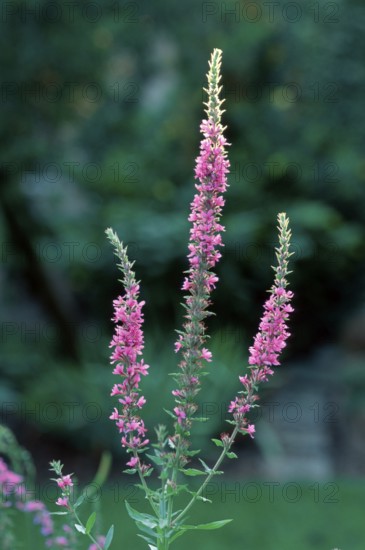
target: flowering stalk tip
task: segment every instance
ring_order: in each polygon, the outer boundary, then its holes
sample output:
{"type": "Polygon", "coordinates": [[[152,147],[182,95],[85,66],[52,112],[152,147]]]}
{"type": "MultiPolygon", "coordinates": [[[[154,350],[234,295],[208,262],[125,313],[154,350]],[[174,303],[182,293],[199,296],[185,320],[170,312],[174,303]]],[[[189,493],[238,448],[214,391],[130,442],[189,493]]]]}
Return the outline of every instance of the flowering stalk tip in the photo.
{"type": "Polygon", "coordinates": [[[274,373],[271,367],[280,365],[279,355],[286,346],[286,341],[290,334],[287,329],[286,321],[293,309],[290,303],[294,293],[286,290],[288,283],[286,278],[289,273],[288,268],[288,260],[293,253],[289,252],[291,233],[289,226],[289,220],[285,213],[278,214],[279,246],[276,250],[277,266],[273,267],[275,274],[274,284],[269,291],[271,295],[264,305],[264,313],[259,326],[259,331],[255,337],[253,345],[249,349],[249,361],[250,372],[244,376],[240,376],[239,379],[244,388],[229,406],[229,412],[233,414],[234,422],[242,434],[249,434],[252,438],[255,431],[254,425],[249,423],[245,415],[254,406],[258,397],[256,392],[259,383],[268,381],[268,376],[274,373]]]}

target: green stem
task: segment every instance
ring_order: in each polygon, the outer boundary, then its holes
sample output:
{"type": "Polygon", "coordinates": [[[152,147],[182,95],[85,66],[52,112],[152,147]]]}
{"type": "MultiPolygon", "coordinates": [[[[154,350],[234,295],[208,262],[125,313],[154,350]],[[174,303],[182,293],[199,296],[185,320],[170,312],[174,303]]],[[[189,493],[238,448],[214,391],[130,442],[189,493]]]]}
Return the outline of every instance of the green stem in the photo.
{"type": "Polygon", "coordinates": [[[206,478],[201,486],[192,498],[184,509],[175,519],[172,523],[171,527],[184,517],[187,512],[192,506],[197,499],[201,494],[207,484],[211,479],[219,467],[229,450],[234,441],[235,438],[238,432],[238,428],[236,425],[229,440],[227,445],[222,451],[216,463],[206,478]]]}
{"type": "Polygon", "coordinates": [[[139,466],[138,468],[138,472],[141,483],[145,492],[147,498],[153,510],[156,515],[156,517],[159,517],[158,509],[157,509],[155,504],[152,499],[150,493],[150,489],[149,489],[145,479],[141,471],[139,466]]]}
{"type": "MultiPolygon", "coordinates": [[[[173,488],[176,484],[178,472],[178,468],[180,457],[180,446],[181,440],[179,436],[176,449],[175,458],[174,464],[172,470],[171,483],[172,481],[172,486],[173,488]]],[[[168,502],[167,525],[169,527],[171,523],[172,516],[173,510],[173,495],[170,495],[168,502]]]]}
{"type": "MultiPolygon", "coordinates": [[[[96,546],[98,550],[103,550],[103,549],[98,543],[94,537],[89,533],[85,533],[89,538],[96,546]]],[[[80,525],[85,528],[84,524],[83,523],[80,519],[75,509],[71,506],[69,507],[80,525]]]]}

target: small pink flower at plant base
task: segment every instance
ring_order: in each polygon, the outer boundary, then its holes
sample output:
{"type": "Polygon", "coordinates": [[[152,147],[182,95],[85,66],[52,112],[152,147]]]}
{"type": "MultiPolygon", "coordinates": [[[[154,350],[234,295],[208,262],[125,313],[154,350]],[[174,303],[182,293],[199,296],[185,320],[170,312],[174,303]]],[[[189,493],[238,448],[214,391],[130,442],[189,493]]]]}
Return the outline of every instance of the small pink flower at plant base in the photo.
{"type": "Polygon", "coordinates": [[[23,481],[23,477],[9,469],[5,461],[0,457],[0,485],[1,493],[3,497],[7,497],[11,495],[17,495],[19,491],[19,486],[23,481]]]}
{"type": "Polygon", "coordinates": [[[66,537],[60,536],[58,536],[54,538],[53,543],[54,544],[61,547],[64,547],[69,545],[69,542],[66,537]]]}
{"type": "Polygon", "coordinates": [[[56,502],[56,505],[60,506],[69,507],[69,502],[67,497],[59,497],[56,502]]]}
{"type": "Polygon", "coordinates": [[[32,501],[29,501],[24,504],[24,511],[33,512],[39,511],[43,511],[45,509],[45,505],[43,502],[36,500],[32,501]]]}
{"type": "MultiPolygon", "coordinates": [[[[98,544],[103,548],[105,543],[106,538],[103,536],[98,536],[97,539],[98,544]]],[[[88,550],[98,550],[98,549],[97,545],[93,543],[89,546],[88,550]]]]}
{"type": "Polygon", "coordinates": [[[250,354],[249,359],[250,373],[239,377],[240,381],[244,388],[229,406],[228,411],[232,414],[240,433],[253,436],[255,429],[253,424],[248,424],[248,420],[244,415],[251,409],[258,397],[256,392],[258,384],[268,380],[268,376],[273,374],[272,366],[279,366],[279,356],[286,345],[286,341],[290,334],[287,329],[286,321],[293,309],[290,303],[294,293],[286,290],[287,282],[286,277],[288,273],[288,260],[291,255],[289,251],[291,231],[287,228],[289,221],[284,212],[278,215],[279,227],[279,241],[280,245],[276,253],[278,265],[274,270],[276,274],[273,286],[270,291],[270,296],[264,306],[264,313],[259,326],[259,331],[255,337],[253,346],[249,348],[250,354]]]}

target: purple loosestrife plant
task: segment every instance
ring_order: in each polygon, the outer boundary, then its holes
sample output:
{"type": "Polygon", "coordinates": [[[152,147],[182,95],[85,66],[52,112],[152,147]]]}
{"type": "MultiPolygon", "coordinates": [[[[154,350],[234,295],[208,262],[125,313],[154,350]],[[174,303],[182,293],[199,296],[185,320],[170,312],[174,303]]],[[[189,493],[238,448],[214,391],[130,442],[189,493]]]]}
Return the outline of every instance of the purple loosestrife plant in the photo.
{"type": "Polygon", "coordinates": [[[244,388],[230,405],[234,428],[232,434],[222,434],[221,440],[212,440],[223,450],[212,469],[201,460],[203,470],[185,467],[196,451],[189,451],[189,436],[197,407],[195,399],[200,387],[200,376],[205,363],[211,361],[212,355],[205,345],[208,338],[204,321],[209,314],[210,295],[219,279],[212,270],[222,256],[217,248],[223,245],[221,235],[225,228],[220,223],[226,188],[229,163],[225,149],[226,143],[221,122],[220,76],[221,50],[214,50],[209,66],[206,111],[207,119],[202,121],[201,130],[203,136],[195,171],[197,193],[192,201],[189,219],[191,224],[188,260],[190,265],[182,287],[186,293],[184,307],[186,312],[184,325],[175,344],[175,351],[181,354],[178,373],[174,375],[177,386],[173,393],[177,405],[170,414],[174,420],[174,434],[169,436],[165,426],[158,426],[154,455],[147,455],[160,471],[161,488],[153,491],[148,488],[145,478],[153,469],[140,461],[148,441],[144,439],[145,427],[138,413],[145,400],[139,396],[140,375],[147,372],[143,362],[137,363],[137,355],[141,354],[143,346],[141,303],[137,301],[139,289],[124,247],[112,230],[108,229],[107,234],[120,261],[126,295],[114,302],[115,310],[116,333],[110,346],[116,348],[111,360],[118,363],[113,372],[124,377],[123,386],[116,385],[112,393],[121,395],[122,413],[115,409],[111,417],[123,434],[122,443],[133,456],[126,465],[132,466],[128,473],[138,472],[145,492],[151,506],[152,514],[140,514],[127,503],[128,512],[142,532],[140,536],[146,540],[151,550],[167,550],[174,540],[190,529],[217,529],[231,520],[216,521],[205,525],[193,526],[185,523],[187,513],[212,477],[218,473],[218,468],[225,457],[235,457],[230,449],[238,433],[254,435],[254,428],[245,415],[256,405],[258,384],[267,380],[267,376],[273,373],[270,367],[279,364],[278,357],[289,335],[285,322],[292,309],[289,303],[293,293],[286,291],[287,282],[290,234],[286,214],[279,214],[280,245],[277,251],[278,265],[270,299],[265,303],[265,313],[250,353],[250,374],[239,378],[244,388]],[[179,477],[201,475],[206,477],[197,492],[190,492],[184,483],[179,484],[179,477]],[[174,498],[183,491],[193,494],[183,510],[174,511],[174,498]]]}
{"type": "MultiPolygon", "coordinates": [[[[115,527],[111,526],[106,536],[94,536],[92,532],[96,521],[96,512],[92,512],[85,523],[81,520],[78,509],[85,500],[85,496],[83,493],[75,502],[73,498],[73,489],[74,483],[72,479],[72,474],[63,475],[63,466],[60,461],[53,460],[50,464],[50,470],[56,473],[58,477],[53,479],[61,491],[61,496],[56,500],[56,505],[60,507],[61,511],[52,513],[60,515],[67,515],[72,522],[77,533],[80,533],[88,538],[91,543],[87,550],[108,550],[112,541],[115,527]]],[[[67,537],[59,537],[60,546],[68,546],[67,550],[73,550],[73,545],[67,542],[67,537]]],[[[68,528],[65,532],[70,536],[74,535],[75,531],[68,528]]]]}
{"type": "MultiPolygon", "coordinates": [[[[150,513],[139,513],[126,502],[127,510],[151,550],[168,550],[173,542],[187,531],[199,529],[208,530],[220,528],[231,520],[223,520],[201,525],[186,524],[188,512],[197,500],[207,501],[200,495],[214,475],[221,473],[218,469],[225,458],[237,458],[230,450],[238,434],[254,436],[255,428],[249,421],[250,410],[258,405],[258,389],[261,382],[265,382],[279,363],[279,356],[285,346],[289,334],[286,323],[292,310],[290,303],[292,292],[287,290],[287,282],[290,239],[289,221],[285,213],[278,214],[279,246],[276,250],[277,264],[274,268],[275,277],[253,345],[250,349],[248,373],[238,377],[243,388],[230,404],[232,434],[225,433],[213,441],[221,450],[216,463],[210,468],[201,458],[202,469],[186,467],[189,462],[198,452],[190,450],[189,438],[197,408],[196,397],[200,389],[200,379],[205,365],[213,356],[206,346],[207,338],[205,320],[211,313],[208,309],[211,304],[210,295],[219,279],[213,271],[221,256],[218,249],[223,245],[221,235],[224,229],[220,222],[226,188],[229,165],[225,149],[226,143],[221,122],[222,106],[220,81],[221,51],[214,49],[209,65],[206,111],[207,117],[201,124],[202,140],[195,170],[197,192],[192,202],[189,220],[191,224],[188,259],[189,267],[182,287],[185,292],[185,320],[175,345],[175,351],[180,353],[179,371],[173,375],[177,385],[173,392],[176,404],[172,411],[166,411],[173,420],[173,434],[160,424],[156,429],[157,443],[151,444],[153,451],[148,454],[150,441],[146,436],[147,431],[141,415],[146,399],[141,395],[140,382],[150,369],[141,358],[144,345],[142,308],[145,303],[139,299],[140,288],[127,255],[127,250],[112,229],[106,229],[107,236],[114,248],[122,275],[124,294],[114,301],[114,314],[115,332],[111,342],[113,371],[119,380],[114,386],[110,395],[119,400],[110,417],[115,422],[121,437],[121,444],[130,456],[125,472],[131,474],[137,473],[141,483],[137,486],[144,491],[151,508],[150,513]],[[198,475],[204,478],[198,490],[190,491],[185,478],[198,475]],[[156,489],[149,488],[146,480],[156,467],[161,485],[156,489]],[[184,508],[175,509],[175,497],[183,493],[189,496],[184,508]],[[148,458],[154,466],[143,461],[148,458]]],[[[63,492],[56,503],[76,518],[76,530],[89,536],[93,544],[90,549],[107,550],[112,543],[113,527],[104,539],[96,539],[90,534],[96,517],[90,516],[85,526],[81,521],[76,510],[81,502],[71,503],[71,476],[63,476],[60,463],[53,461],[52,467],[59,477],[55,480],[63,492]]]]}

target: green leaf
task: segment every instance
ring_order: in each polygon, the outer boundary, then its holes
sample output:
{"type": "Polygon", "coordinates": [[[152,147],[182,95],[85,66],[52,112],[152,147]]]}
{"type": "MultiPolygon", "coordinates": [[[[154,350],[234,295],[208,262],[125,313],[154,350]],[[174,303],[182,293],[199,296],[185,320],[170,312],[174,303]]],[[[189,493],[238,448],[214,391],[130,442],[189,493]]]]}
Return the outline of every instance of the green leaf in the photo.
{"type": "Polygon", "coordinates": [[[66,512],[67,511],[63,512],[50,512],[50,515],[66,515],[70,512],[66,512]]]}
{"type": "Polygon", "coordinates": [[[85,495],[83,494],[81,494],[76,501],[74,505],[74,508],[78,508],[84,501],[85,499],[85,495]]]}
{"type": "Polygon", "coordinates": [[[211,500],[201,496],[200,494],[197,498],[197,500],[200,500],[204,502],[212,503],[212,501],[211,500]]]}
{"type": "Polygon", "coordinates": [[[185,530],[179,530],[171,537],[170,542],[171,543],[177,539],[179,537],[185,533],[185,530]]]}
{"type": "Polygon", "coordinates": [[[226,456],[231,459],[236,458],[238,458],[238,456],[233,452],[227,452],[226,456]]]}
{"type": "Polygon", "coordinates": [[[154,468],[151,467],[150,469],[143,473],[143,477],[148,477],[153,473],[154,469],[154,468]]]}
{"type": "Polygon", "coordinates": [[[123,470],[123,474],[124,473],[131,475],[136,473],[137,471],[138,470],[134,468],[132,469],[127,469],[123,470]]]}
{"type": "Polygon", "coordinates": [[[149,536],[149,542],[153,543],[157,542],[156,541],[152,539],[157,539],[158,537],[157,533],[152,529],[146,525],[145,525],[140,522],[136,522],[136,525],[138,529],[149,536]]]}
{"type": "Polygon", "coordinates": [[[198,458],[198,459],[203,466],[206,473],[211,473],[212,470],[202,459],[198,458]]]}
{"type": "Polygon", "coordinates": [[[176,420],[176,415],[174,414],[170,411],[166,409],[163,409],[169,416],[176,420]]]}
{"type": "Polygon", "coordinates": [[[96,512],[93,512],[89,517],[86,523],[86,528],[85,526],[86,532],[86,534],[89,534],[91,531],[95,523],[96,519],[96,512]]]}
{"type": "Polygon", "coordinates": [[[197,455],[195,454],[199,454],[201,452],[200,448],[199,450],[190,450],[185,452],[185,454],[188,456],[192,456],[190,457],[197,455]]]}
{"type": "Polygon", "coordinates": [[[84,526],[79,524],[75,524],[75,528],[78,529],[76,530],[83,534],[86,534],[86,531],[84,526]]]}
{"type": "Polygon", "coordinates": [[[147,542],[149,546],[155,548],[153,545],[154,544],[149,544],[152,543],[156,542],[152,540],[148,537],[140,534],[139,534],[136,535],[141,538],[147,542]]]}
{"type": "Polygon", "coordinates": [[[161,466],[165,463],[164,462],[160,457],[161,456],[151,455],[146,453],[146,456],[152,460],[156,465],[161,466]]]}
{"type": "Polygon", "coordinates": [[[206,475],[207,472],[202,471],[197,469],[190,468],[188,469],[182,469],[178,470],[180,471],[186,475],[189,476],[206,475]]]}
{"type": "Polygon", "coordinates": [[[212,522],[205,524],[195,525],[197,526],[191,525],[184,525],[180,526],[180,529],[187,530],[211,530],[218,529],[222,527],[233,520],[231,519],[227,519],[229,520],[223,520],[212,522]]]}
{"type": "Polygon", "coordinates": [[[223,447],[223,442],[220,440],[212,438],[211,441],[218,447],[223,447]]]}
{"type": "Polygon", "coordinates": [[[139,522],[148,527],[152,529],[154,529],[158,524],[158,523],[157,519],[153,516],[149,514],[143,513],[141,513],[135,510],[131,507],[127,501],[126,500],[125,504],[129,515],[134,521],[139,522]]]}
{"type": "Polygon", "coordinates": [[[108,550],[113,539],[114,531],[114,525],[112,525],[108,531],[108,532],[105,539],[104,546],[104,550],[108,550]]]}

